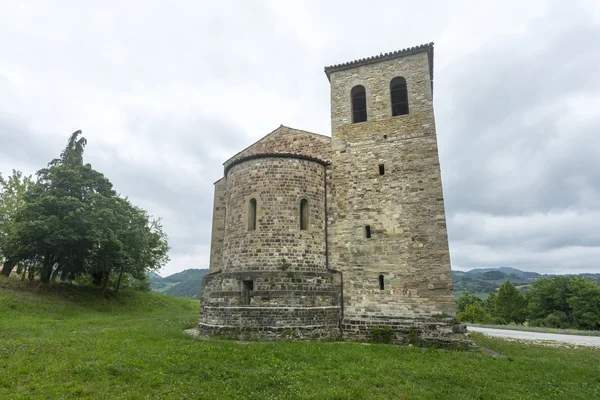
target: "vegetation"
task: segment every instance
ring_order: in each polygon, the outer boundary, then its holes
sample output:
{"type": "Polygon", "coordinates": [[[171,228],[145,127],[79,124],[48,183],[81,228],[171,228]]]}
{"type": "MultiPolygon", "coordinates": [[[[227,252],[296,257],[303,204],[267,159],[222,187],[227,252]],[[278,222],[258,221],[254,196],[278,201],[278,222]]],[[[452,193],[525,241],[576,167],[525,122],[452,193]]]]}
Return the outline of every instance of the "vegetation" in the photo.
{"type": "MultiPolygon", "coordinates": [[[[500,268],[491,268],[475,269],[468,271],[452,271],[452,276],[454,284],[454,294],[457,299],[463,294],[467,292],[475,294],[481,297],[485,297],[488,293],[497,291],[504,282],[509,281],[523,293],[525,294],[532,284],[532,283],[541,278],[549,278],[555,275],[544,275],[533,272],[522,271],[518,269],[505,267],[500,268]]],[[[600,274],[585,273],[577,275],[600,285],[600,274]]]]}
{"type": "Polygon", "coordinates": [[[587,330],[600,330],[600,286],[590,280],[577,276],[555,276],[557,277],[539,279],[533,282],[525,297],[514,285],[507,281],[501,286],[497,293],[491,293],[485,301],[471,293],[465,293],[459,298],[457,303],[458,319],[464,322],[478,323],[511,324],[525,323],[526,325],[553,328],[565,328],[587,330]]]}
{"type": "Polygon", "coordinates": [[[275,342],[242,343],[219,340],[196,340],[184,334],[183,329],[194,326],[197,321],[198,301],[125,290],[117,293],[78,287],[67,284],[39,285],[4,277],[0,282],[0,309],[2,313],[0,328],[0,399],[88,398],[92,399],[219,399],[223,398],[240,399],[354,399],[377,398],[413,399],[482,399],[551,398],[588,399],[600,398],[600,350],[551,348],[519,344],[474,335],[475,343],[507,356],[495,358],[484,353],[402,347],[382,344],[275,342]]]}
{"type": "Polygon", "coordinates": [[[202,277],[208,273],[208,269],[189,269],[184,271],[177,273],[171,275],[163,278],[156,274],[151,275],[150,279],[151,281],[151,289],[156,292],[179,297],[196,298],[200,298],[202,294],[202,277]]]}
{"type": "Polygon", "coordinates": [[[114,191],[109,180],[102,174],[83,162],[83,153],[87,142],[80,130],[71,135],[67,145],[58,158],[51,161],[46,168],[38,170],[36,182],[17,171],[7,180],[0,178],[0,260],[4,259],[1,274],[8,276],[17,264],[17,273],[32,280],[37,276],[44,283],[59,279],[63,281],[78,281],[104,287],[113,287],[117,290],[121,287],[148,288],[147,272],[159,269],[169,260],[167,254],[169,247],[159,219],[152,221],[146,211],[133,205],[114,191]]]}

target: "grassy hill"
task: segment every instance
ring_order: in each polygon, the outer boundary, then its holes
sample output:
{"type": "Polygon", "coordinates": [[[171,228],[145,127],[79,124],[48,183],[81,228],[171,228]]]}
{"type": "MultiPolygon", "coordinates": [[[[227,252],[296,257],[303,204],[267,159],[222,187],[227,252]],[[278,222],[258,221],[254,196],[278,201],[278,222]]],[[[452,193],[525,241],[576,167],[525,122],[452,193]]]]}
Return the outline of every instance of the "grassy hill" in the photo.
{"type": "MultiPolygon", "coordinates": [[[[454,286],[454,294],[456,298],[460,297],[464,292],[469,292],[474,293],[482,297],[486,297],[488,293],[495,291],[506,281],[510,281],[514,285],[518,287],[521,291],[525,293],[531,284],[536,280],[542,278],[550,277],[556,275],[544,275],[534,272],[529,272],[507,267],[499,268],[487,268],[475,269],[468,271],[452,271],[452,275],[454,286]]],[[[586,278],[600,284],[600,274],[580,274],[586,278]]]]}
{"type": "Polygon", "coordinates": [[[536,347],[475,336],[476,343],[507,355],[503,358],[495,358],[483,353],[348,343],[260,342],[242,343],[220,340],[196,340],[182,333],[184,329],[194,326],[197,320],[198,301],[138,292],[109,293],[105,295],[94,289],[58,284],[49,287],[24,284],[17,280],[0,277],[0,399],[241,399],[481,399],[550,398],[589,399],[600,398],[600,350],[536,347]]]}
{"type": "Polygon", "coordinates": [[[164,278],[157,274],[150,275],[151,283],[151,289],[155,292],[179,297],[196,298],[200,298],[202,291],[202,277],[208,273],[208,269],[190,269],[173,274],[164,278]]]}

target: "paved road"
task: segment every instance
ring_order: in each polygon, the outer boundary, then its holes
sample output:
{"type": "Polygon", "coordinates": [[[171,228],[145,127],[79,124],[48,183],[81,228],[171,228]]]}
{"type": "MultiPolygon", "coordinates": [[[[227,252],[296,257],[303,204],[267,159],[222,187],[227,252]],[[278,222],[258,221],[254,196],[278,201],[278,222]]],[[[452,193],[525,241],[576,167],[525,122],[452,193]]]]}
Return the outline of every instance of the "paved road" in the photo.
{"type": "Polygon", "coordinates": [[[480,332],[486,335],[504,338],[531,340],[536,340],[553,341],[583,346],[600,347],[600,336],[587,336],[573,335],[533,332],[512,330],[487,328],[480,327],[468,326],[468,331],[475,332],[480,332]]]}

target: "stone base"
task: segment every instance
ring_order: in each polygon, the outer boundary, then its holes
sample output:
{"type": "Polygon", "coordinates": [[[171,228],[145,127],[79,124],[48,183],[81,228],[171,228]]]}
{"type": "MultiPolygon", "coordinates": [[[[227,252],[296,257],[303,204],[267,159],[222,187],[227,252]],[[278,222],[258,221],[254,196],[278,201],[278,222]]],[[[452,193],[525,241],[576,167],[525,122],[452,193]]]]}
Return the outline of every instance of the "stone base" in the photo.
{"type": "Polygon", "coordinates": [[[341,325],[344,338],[348,340],[363,342],[375,342],[399,344],[410,344],[427,347],[448,347],[469,349],[476,348],[464,324],[460,324],[452,317],[443,318],[421,317],[408,318],[398,317],[386,317],[359,316],[344,318],[341,325]]]}
{"type": "Polygon", "coordinates": [[[416,318],[382,317],[376,318],[362,318],[344,319],[340,327],[332,325],[280,326],[222,326],[199,323],[197,329],[198,335],[206,337],[219,337],[228,339],[243,340],[303,340],[352,341],[374,343],[385,343],[403,345],[412,345],[426,347],[440,347],[466,349],[477,349],[466,329],[466,325],[458,324],[454,318],[432,318],[428,317],[416,318]]]}
{"type": "Polygon", "coordinates": [[[239,340],[336,340],[340,340],[342,336],[338,328],[332,327],[315,326],[293,327],[244,327],[222,326],[213,326],[200,323],[197,328],[199,335],[239,340]]]}

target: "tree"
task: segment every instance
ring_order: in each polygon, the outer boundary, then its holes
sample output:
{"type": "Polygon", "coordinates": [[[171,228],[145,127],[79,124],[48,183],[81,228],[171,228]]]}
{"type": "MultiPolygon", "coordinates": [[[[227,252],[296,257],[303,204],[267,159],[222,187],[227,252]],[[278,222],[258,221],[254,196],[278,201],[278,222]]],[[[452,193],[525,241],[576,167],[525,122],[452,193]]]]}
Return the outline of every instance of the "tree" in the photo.
{"type": "Polygon", "coordinates": [[[120,197],[113,189],[109,180],[102,174],[83,162],[83,152],[87,142],[81,135],[81,131],[76,131],[71,136],[59,158],[51,161],[47,167],[37,171],[38,181],[29,187],[23,197],[25,201],[14,217],[14,228],[9,241],[17,251],[14,256],[23,261],[29,277],[39,274],[41,282],[52,282],[60,276],[60,280],[73,280],[87,275],[92,283],[107,289],[111,284],[114,273],[118,271],[118,279],[115,285],[118,291],[124,276],[141,282],[145,280],[147,272],[158,269],[168,261],[167,255],[169,248],[160,220],[151,220],[146,211],[131,204],[128,199],[120,197]]]}
{"type": "Polygon", "coordinates": [[[457,307],[457,311],[458,313],[466,311],[467,306],[471,304],[476,304],[483,305],[483,302],[481,298],[474,294],[469,292],[465,292],[459,297],[457,307]]]}
{"type": "Polygon", "coordinates": [[[15,221],[16,215],[24,205],[25,201],[24,198],[27,191],[33,184],[32,176],[25,176],[19,171],[13,170],[11,175],[6,181],[0,173],[0,259],[3,263],[1,274],[8,276],[16,264],[19,260],[18,256],[19,250],[14,241],[12,241],[15,231],[15,221]]]}
{"type": "Polygon", "coordinates": [[[500,287],[496,296],[494,304],[494,311],[493,315],[496,317],[501,318],[508,322],[523,323],[526,319],[527,315],[526,310],[527,302],[521,293],[510,281],[505,281],[500,287]]]}
{"type": "Polygon", "coordinates": [[[496,297],[496,293],[492,292],[490,292],[485,300],[484,305],[485,311],[491,315],[493,315],[495,304],[496,297]]]}
{"type": "Polygon", "coordinates": [[[460,322],[483,323],[488,323],[490,320],[490,314],[486,312],[482,304],[477,302],[475,302],[467,305],[465,311],[458,313],[457,318],[460,322]]]}
{"type": "Polygon", "coordinates": [[[571,297],[570,277],[562,277],[545,278],[536,280],[531,286],[527,294],[529,316],[533,319],[542,319],[552,313],[557,312],[563,313],[571,323],[573,319],[572,309],[568,302],[568,298],[571,297]]]}
{"type": "Polygon", "coordinates": [[[573,295],[567,300],[569,305],[572,309],[572,314],[577,328],[581,329],[600,330],[600,286],[581,277],[573,277],[572,282],[572,291],[573,295]]]}

